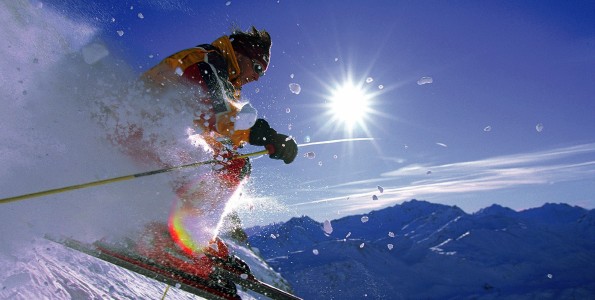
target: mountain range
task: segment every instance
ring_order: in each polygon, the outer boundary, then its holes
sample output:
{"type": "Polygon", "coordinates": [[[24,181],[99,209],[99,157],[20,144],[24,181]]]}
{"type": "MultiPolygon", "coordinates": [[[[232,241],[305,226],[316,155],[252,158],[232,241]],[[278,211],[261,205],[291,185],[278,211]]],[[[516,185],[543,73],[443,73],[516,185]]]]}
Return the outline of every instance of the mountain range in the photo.
{"type": "Polygon", "coordinates": [[[291,284],[296,294],[306,299],[595,299],[595,211],[562,204],[550,204],[518,212],[495,204],[470,215],[456,206],[447,206],[423,201],[411,200],[395,206],[368,213],[320,223],[306,216],[295,218],[283,223],[248,229],[249,244],[277,271],[291,284]]]}

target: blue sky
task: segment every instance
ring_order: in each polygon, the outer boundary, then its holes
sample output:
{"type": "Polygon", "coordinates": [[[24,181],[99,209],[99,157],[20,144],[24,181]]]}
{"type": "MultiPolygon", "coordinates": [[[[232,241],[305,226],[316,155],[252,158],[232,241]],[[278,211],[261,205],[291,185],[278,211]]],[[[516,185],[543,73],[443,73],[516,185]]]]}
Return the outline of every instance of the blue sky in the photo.
{"type": "Polygon", "coordinates": [[[77,1],[47,1],[46,6],[99,28],[98,36],[110,46],[114,55],[122,59],[140,73],[173,52],[199,44],[208,43],[229,32],[233,24],[245,29],[251,25],[269,30],[273,40],[272,62],[266,76],[256,83],[245,86],[244,95],[277,130],[294,136],[299,144],[338,141],[301,147],[298,159],[290,166],[266,159],[255,160],[247,194],[258,203],[273,203],[276,209],[264,210],[253,222],[283,221],[293,215],[309,215],[320,221],[392,205],[414,198],[458,206],[471,213],[494,202],[515,209],[535,207],[547,202],[564,202],[589,208],[595,206],[595,1],[254,1],[169,1],[118,1],[81,4],[77,1]],[[349,82],[362,89],[368,99],[368,112],[358,124],[337,121],[337,108],[332,106],[332,91],[349,82]],[[289,88],[290,83],[300,84],[301,92],[295,95],[289,88]],[[432,83],[417,84],[422,77],[432,77],[432,83]],[[313,151],[316,156],[312,160],[301,155],[313,151]],[[343,141],[352,138],[368,138],[360,141],[343,141]]]}

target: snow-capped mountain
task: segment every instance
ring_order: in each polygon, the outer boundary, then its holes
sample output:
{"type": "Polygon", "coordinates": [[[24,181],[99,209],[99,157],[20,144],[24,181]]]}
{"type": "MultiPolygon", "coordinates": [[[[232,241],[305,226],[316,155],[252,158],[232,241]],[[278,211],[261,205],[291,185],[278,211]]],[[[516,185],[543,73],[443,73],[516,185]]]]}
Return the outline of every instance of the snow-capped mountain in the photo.
{"type": "Polygon", "coordinates": [[[595,211],[562,204],[547,204],[541,207],[518,212],[494,204],[474,214],[467,214],[459,208],[413,200],[396,206],[362,215],[347,217],[332,221],[325,226],[308,217],[294,218],[287,222],[248,230],[250,245],[258,249],[262,257],[289,281],[297,294],[306,299],[466,299],[595,299],[595,211]]]}

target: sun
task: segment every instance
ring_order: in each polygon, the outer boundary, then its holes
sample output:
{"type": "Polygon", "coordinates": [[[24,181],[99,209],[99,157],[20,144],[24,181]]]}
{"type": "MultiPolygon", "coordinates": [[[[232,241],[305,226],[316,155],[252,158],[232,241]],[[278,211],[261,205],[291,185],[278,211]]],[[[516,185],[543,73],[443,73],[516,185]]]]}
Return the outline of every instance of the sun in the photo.
{"type": "Polygon", "coordinates": [[[328,107],[332,123],[343,127],[347,132],[351,133],[355,128],[360,127],[365,129],[367,120],[372,110],[371,105],[372,95],[368,94],[365,88],[350,81],[346,81],[332,90],[328,98],[328,107]]]}

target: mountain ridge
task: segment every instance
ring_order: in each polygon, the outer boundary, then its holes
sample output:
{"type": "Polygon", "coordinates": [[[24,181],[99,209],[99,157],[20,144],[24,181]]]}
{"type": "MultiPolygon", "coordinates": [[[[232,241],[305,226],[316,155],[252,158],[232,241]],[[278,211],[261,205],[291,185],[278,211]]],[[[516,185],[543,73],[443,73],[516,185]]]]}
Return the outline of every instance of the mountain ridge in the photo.
{"type": "Polygon", "coordinates": [[[470,215],[459,208],[417,200],[411,200],[398,205],[371,212],[330,221],[333,231],[329,234],[322,224],[305,216],[265,227],[249,235],[249,242],[269,264],[289,281],[298,295],[308,299],[335,299],[359,297],[384,298],[424,298],[437,299],[460,298],[506,298],[543,296],[565,298],[568,294],[595,296],[595,275],[590,272],[595,266],[594,247],[595,231],[593,210],[562,204],[550,203],[538,208],[516,211],[495,204],[470,215]]]}

